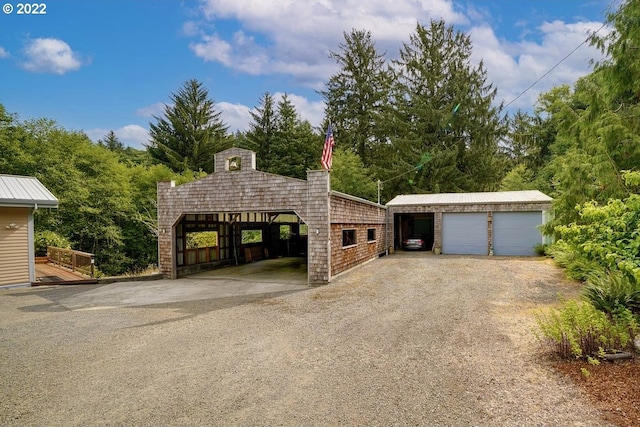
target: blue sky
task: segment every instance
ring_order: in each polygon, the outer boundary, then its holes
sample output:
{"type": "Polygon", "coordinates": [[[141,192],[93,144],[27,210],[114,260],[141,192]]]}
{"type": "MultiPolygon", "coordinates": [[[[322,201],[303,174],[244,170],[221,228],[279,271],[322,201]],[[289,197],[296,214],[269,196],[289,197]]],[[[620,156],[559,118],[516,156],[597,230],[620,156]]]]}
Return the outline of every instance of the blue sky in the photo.
{"type": "MultiPolygon", "coordinates": [[[[66,129],[84,131],[95,141],[112,129],[125,144],[138,148],[146,141],[149,123],[184,81],[195,78],[203,82],[230,130],[245,130],[250,119],[249,113],[264,92],[275,94],[287,93],[302,117],[316,127],[323,118],[324,105],[317,92],[336,70],[336,64],[328,58],[329,51],[338,51],[344,32],[353,28],[370,30],[379,50],[392,60],[414,30],[417,22],[428,24],[430,19],[442,19],[471,36],[474,47],[473,62],[483,60],[488,72],[488,79],[499,89],[496,102],[508,102],[584,40],[588,32],[600,28],[611,0],[487,0],[465,1],[431,0],[212,0],[157,1],[145,0],[45,0],[46,15],[18,15],[18,1],[2,0],[1,4],[13,6],[12,14],[0,13],[0,103],[21,119],[44,117],[53,119],[66,129]]],[[[571,83],[591,70],[588,60],[601,58],[599,52],[585,44],[550,75],[514,103],[511,107],[531,110],[539,93],[561,83],[571,83]]]]}

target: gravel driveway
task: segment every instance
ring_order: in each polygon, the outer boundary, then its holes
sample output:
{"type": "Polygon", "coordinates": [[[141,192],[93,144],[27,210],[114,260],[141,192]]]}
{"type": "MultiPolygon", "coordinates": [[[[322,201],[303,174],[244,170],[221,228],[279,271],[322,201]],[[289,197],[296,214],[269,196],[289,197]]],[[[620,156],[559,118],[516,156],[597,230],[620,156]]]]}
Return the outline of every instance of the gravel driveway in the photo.
{"type": "Polygon", "coordinates": [[[399,254],[375,260],[335,279],[330,285],[263,300],[234,299],[197,301],[99,310],[70,311],[55,302],[64,294],[92,289],[80,286],[51,289],[17,289],[0,291],[0,425],[123,426],[277,425],[562,426],[606,426],[571,382],[555,374],[540,356],[531,332],[535,309],[554,303],[559,292],[569,296],[577,291],[548,260],[399,254]]]}

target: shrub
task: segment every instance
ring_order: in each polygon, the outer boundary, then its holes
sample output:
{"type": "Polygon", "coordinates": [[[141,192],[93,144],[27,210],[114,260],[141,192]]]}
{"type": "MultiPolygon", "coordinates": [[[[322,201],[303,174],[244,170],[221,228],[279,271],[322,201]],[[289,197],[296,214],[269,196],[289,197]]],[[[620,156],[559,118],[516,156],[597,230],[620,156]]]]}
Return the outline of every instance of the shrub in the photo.
{"type": "Polygon", "coordinates": [[[34,234],[34,238],[35,256],[47,256],[47,246],[52,246],[61,248],[66,249],[71,249],[71,243],[68,239],[61,235],[55,232],[47,230],[39,231],[34,234]]]}
{"type": "Polygon", "coordinates": [[[565,241],[561,240],[548,246],[546,251],[548,255],[552,257],[556,263],[565,268],[567,276],[572,279],[584,281],[590,276],[594,274],[599,274],[604,271],[603,267],[597,262],[586,258],[565,241]]]}
{"type": "Polygon", "coordinates": [[[606,351],[629,349],[633,345],[632,338],[638,331],[638,324],[628,310],[622,310],[613,316],[609,316],[605,313],[595,308],[591,303],[572,300],[566,300],[558,311],[554,309],[546,313],[541,312],[536,314],[536,320],[539,329],[536,334],[538,338],[550,345],[554,352],[563,358],[582,358],[597,357],[606,351]]]}
{"type": "Polygon", "coordinates": [[[541,256],[545,256],[547,254],[547,250],[548,246],[549,245],[540,243],[536,245],[535,245],[534,249],[537,255],[541,256]]]}
{"type": "Polygon", "coordinates": [[[604,268],[612,270],[622,270],[632,274],[640,274],[640,195],[633,194],[623,200],[618,199],[610,200],[606,205],[600,205],[594,201],[585,203],[577,207],[579,218],[578,222],[555,227],[554,231],[564,244],[560,245],[571,250],[572,256],[597,263],[604,268]]]}
{"type": "Polygon", "coordinates": [[[635,314],[640,314],[640,286],[634,275],[617,270],[598,273],[594,273],[588,276],[587,282],[583,288],[583,295],[595,308],[604,312],[612,316],[622,313],[625,308],[635,314]]]}

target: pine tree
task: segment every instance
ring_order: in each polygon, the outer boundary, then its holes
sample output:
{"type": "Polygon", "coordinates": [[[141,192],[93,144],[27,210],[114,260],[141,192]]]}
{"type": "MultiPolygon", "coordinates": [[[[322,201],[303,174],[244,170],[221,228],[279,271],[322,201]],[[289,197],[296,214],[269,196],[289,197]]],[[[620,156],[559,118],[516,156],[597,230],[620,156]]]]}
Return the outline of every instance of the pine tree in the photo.
{"type": "Polygon", "coordinates": [[[163,117],[154,117],[156,124],[150,123],[150,142],[147,146],[148,151],[152,158],[178,172],[189,170],[202,170],[209,173],[213,171],[213,159],[215,153],[229,147],[230,143],[226,135],[228,127],[221,120],[220,113],[215,110],[214,103],[209,97],[208,91],[201,82],[193,79],[185,82],[181,88],[170,97],[172,105],[165,105],[163,117]]]}
{"type": "Polygon", "coordinates": [[[340,44],[340,52],[333,52],[329,55],[340,67],[340,71],[329,78],[325,91],[321,91],[326,103],[326,114],[339,134],[341,147],[347,147],[357,153],[365,166],[370,166],[375,160],[377,150],[382,143],[387,142],[382,123],[384,110],[389,98],[389,75],[384,56],[377,51],[370,32],[361,30],[353,30],[349,33],[344,33],[345,42],[340,44]]]}
{"type": "Polygon", "coordinates": [[[472,44],[468,35],[446,26],[443,21],[432,21],[428,28],[418,24],[414,33],[400,51],[400,59],[394,62],[396,71],[392,95],[394,108],[388,121],[393,131],[389,135],[393,149],[390,154],[394,156],[392,175],[415,169],[401,180],[389,183],[386,188],[394,192],[447,192],[495,190],[507,169],[506,157],[500,151],[498,142],[503,138],[505,131],[500,115],[500,108],[492,105],[497,91],[491,85],[486,83],[487,75],[482,63],[474,67],[471,63],[472,44]]]}
{"type": "Polygon", "coordinates": [[[120,152],[124,151],[124,144],[118,139],[113,130],[112,130],[107,133],[103,139],[98,140],[98,145],[103,146],[112,151],[116,152],[120,152]]]}
{"type": "Polygon", "coordinates": [[[275,109],[275,102],[273,97],[268,91],[261,96],[260,105],[251,112],[252,121],[249,125],[249,131],[245,134],[246,148],[256,151],[257,163],[257,169],[266,171],[270,170],[272,163],[272,146],[276,137],[278,116],[275,109]]]}
{"type": "Polygon", "coordinates": [[[297,112],[286,93],[277,105],[277,127],[271,147],[272,155],[268,172],[302,179],[306,179],[307,170],[316,168],[321,154],[321,146],[320,137],[314,133],[309,122],[300,120],[297,112]]]}

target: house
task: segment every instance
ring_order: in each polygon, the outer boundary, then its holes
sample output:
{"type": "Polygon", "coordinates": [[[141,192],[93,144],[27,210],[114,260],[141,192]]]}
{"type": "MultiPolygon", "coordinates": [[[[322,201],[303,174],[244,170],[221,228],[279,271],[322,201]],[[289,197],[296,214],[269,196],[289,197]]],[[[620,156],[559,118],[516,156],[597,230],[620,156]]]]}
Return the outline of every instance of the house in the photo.
{"type": "Polygon", "coordinates": [[[34,177],[6,175],[0,174],[0,286],[30,285],[35,279],[34,236],[33,214],[35,210],[42,208],[58,208],[58,200],[43,184],[34,177]]]}

